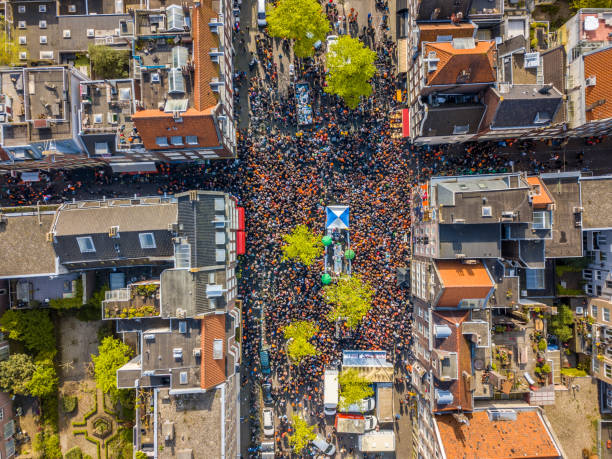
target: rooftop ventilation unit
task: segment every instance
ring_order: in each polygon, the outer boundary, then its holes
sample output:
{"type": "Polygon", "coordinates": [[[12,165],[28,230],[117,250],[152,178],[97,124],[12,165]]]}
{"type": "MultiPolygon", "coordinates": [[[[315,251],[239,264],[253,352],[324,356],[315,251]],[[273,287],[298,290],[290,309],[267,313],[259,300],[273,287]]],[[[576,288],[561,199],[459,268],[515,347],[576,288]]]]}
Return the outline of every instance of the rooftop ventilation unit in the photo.
{"type": "Polygon", "coordinates": [[[145,333],[144,338],[147,341],[151,341],[155,340],[155,335],[153,334],[146,334],[145,333]]]}
{"type": "Polygon", "coordinates": [[[160,75],[158,72],[155,72],[151,74],[151,83],[160,83],[161,80],[160,75]]]}
{"type": "Polygon", "coordinates": [[[182,348],[174,348],[173,351],[173,356],[175,360],[182,360],[182,356],[183,356],[182,352],[182,348]]]}
{"type": "Polygon", "coordinates": [[[591,76],[587,78],[586,77],[585,83],[587,87],[594,86],[596,85],[596,76],[591,76]]]}

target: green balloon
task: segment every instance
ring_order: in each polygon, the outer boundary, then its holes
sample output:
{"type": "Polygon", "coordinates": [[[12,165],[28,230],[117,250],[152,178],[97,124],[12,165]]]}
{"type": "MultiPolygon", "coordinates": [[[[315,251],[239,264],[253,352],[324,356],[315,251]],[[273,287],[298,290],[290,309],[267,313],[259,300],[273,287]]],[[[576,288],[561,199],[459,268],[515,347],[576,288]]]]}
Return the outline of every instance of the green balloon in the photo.
{"type": "Polygon", "coordinates": [[[355,252],[351,249],[349,249],[345,251],[345,258],[349,260],[351,260],[355,258],[355,252]]]}
{"type": "Polygon", "coordinates": [[[332,280],[330,275],[326,273],[325,273],[321,276],[321,280],[324,285],[327,285],[331,283],[331,279],[332,280]]]}
{"type": "Polygon", "coordinates": [[[332,238],[329,236],[327,235],[322,237],[322,242],[324,246],[328,246],[332,244],[332,238]]]}

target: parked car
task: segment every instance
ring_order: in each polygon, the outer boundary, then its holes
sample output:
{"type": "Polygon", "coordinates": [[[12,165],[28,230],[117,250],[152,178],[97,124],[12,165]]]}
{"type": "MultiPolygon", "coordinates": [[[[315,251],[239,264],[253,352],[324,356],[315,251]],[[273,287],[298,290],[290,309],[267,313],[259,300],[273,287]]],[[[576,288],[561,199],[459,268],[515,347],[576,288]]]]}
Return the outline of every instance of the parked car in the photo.
{"type": "Polygon", "coordinates": [[[348,407],[339,409],[340,412],[357,413],[364,413],[372,411],[375,407],[375,399],[371,397],[370,398],[366,398],[354,404],[349,405],[348,407]]]}
{"type": "Polygon", "coordinates": [[[313,446],[317,449],[323,454],[329,456],[333,456],[337,450],[333,444],[327,442],[324,438],[319,435],[312,441],[313,446]]]}
{"type": "Polygon", "coordinates": [[[272,408],[265,408],[263,411],[263,429],[264,435],[269,437],[274,435],[274,414],[272,408]]]}
{"type": "Polygon", "coordinates": [[[264,27],[267,25],[266,14],[266,4],[265,0],[258,0],[257,5],[257,23],[259,27],[264,27]]]}
{"type": "Polygon", "coordinates": [[[265,350],[261,350],[263,351],[260,351],[260,363],[261,371],[263,375],[269,375],[271,371],[270,364],[269,351],[265,350]]]}
{"type": "Polygon", "coordinates": [[[268,406],[273,404],[274,402],[272,395],[272,385],[269,383],[266,383],[262,384],[262,393],[264,405],[268,406]]]}

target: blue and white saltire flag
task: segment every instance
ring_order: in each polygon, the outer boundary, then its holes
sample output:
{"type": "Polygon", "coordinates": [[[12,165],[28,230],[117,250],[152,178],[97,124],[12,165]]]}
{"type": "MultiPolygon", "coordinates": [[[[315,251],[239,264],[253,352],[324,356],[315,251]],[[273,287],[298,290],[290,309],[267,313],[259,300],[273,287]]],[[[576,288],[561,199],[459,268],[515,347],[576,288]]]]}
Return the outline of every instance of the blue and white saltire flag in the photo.
{"type": "Polygon", "coordinates": [[[336,206],[327,206],[326,209],[327,220],[326,223],[326,229],[349,229],[349,206],[344,206],[338,205],[336,206]]]}

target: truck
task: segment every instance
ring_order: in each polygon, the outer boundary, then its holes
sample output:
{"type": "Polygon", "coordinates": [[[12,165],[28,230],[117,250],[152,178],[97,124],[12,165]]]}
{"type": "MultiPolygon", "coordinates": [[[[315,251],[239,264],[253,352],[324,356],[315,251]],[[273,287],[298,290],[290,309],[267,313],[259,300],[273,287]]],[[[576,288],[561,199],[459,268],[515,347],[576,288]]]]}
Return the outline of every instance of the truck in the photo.
{"type": "Polygon", "coordinates": [[[331,416],[335,414],[338,406],[339,394],[338,371],[339,370],[329,369],[324,371],[324,413],[331,416]]]}
{"type": "Polygon", "coordinates": [[[261,446],[260,450],[261,454],[261,459],[274,459],[275,457],[275,443],[276,442],[272,441],[261,442],[261,446]]]}
{"type": "Polygon", "coordinates": [[[335,428],[338,433],[355,434],[363,434],[367,431],[375,429],[377,424],[377,420],[375,416],[366,416],[359,414],[343,414],[337,413],[335,421],[335,428]]]}
{"type": "Polygon", "coordinates": [[[395,434],[393,430],[381,430],[379,431],[372,431],[358,436],[358,447],[359,451],[364,453],[387,452],[395,452],[395,434]]]}
{"type": "Polygon", "coordinates": [[[388,423],[394,421],[393,402],[393,390],[392,383],[378,383],[376,386],[376,405],[377,409],[376,412],[379,423],[388,423]]]}

